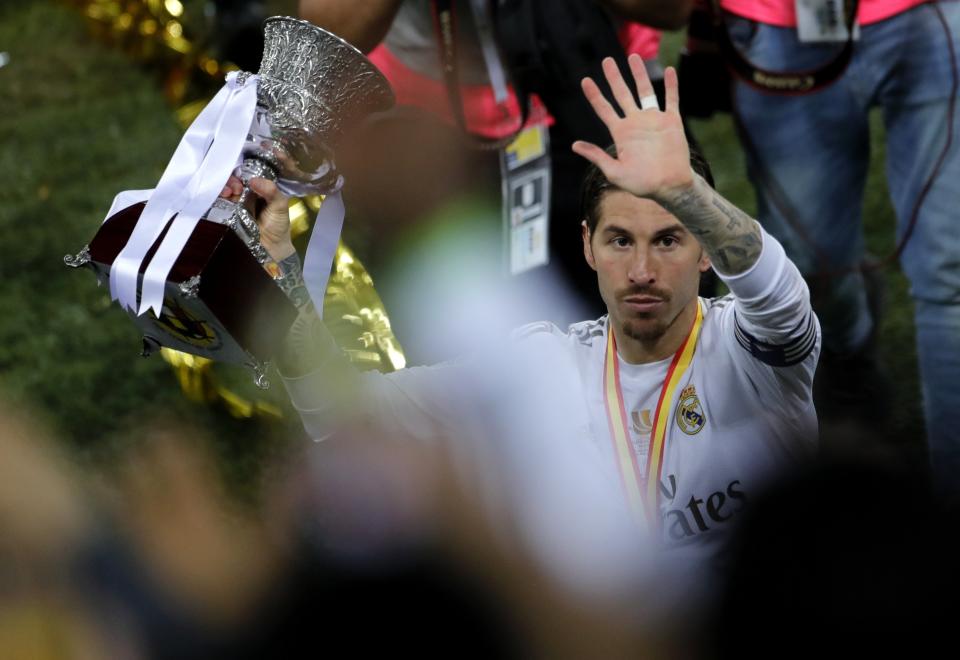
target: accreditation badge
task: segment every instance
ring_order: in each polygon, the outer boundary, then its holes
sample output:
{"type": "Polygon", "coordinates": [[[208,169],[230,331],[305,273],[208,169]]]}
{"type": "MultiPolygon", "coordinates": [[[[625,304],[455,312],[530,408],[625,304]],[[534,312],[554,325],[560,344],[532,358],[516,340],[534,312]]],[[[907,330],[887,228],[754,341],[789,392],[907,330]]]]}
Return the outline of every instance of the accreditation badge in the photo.
{"type": "MultiPolygon", "coordinates": [[[[846,24],[845,8],[849,0],[795,0],[798,36],[800,41],[804,43],[814,43],[847,42],[850,38],[846,24]]],[[[859,25],[854,22],[853,31],[853,40],[859,39],[859,25]]]]}
{"type": "Polygon", "coordinates": [[[506,251],[506,262],[512,276],[549,263],[548,241],[551,175],[550,168],[548,128],[544,125],[535,125],[522,130],[513,141],[501,151],[501,166],[503,205],[503,217],[506,251]]]}

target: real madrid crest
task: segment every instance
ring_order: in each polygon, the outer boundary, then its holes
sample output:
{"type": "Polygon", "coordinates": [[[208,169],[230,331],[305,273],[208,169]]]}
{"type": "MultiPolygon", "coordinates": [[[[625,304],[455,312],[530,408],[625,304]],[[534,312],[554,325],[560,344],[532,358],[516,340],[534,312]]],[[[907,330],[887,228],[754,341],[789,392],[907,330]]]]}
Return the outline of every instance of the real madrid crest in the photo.
{"type": "Polygon", "coordinates": [[[699,432],[706,425],[706,417],[703,408],[693,385],[689,385],[682,390],[676,411],[676,420],[677,424],[682,431],[689,435],[693,435],[699,432]]]}

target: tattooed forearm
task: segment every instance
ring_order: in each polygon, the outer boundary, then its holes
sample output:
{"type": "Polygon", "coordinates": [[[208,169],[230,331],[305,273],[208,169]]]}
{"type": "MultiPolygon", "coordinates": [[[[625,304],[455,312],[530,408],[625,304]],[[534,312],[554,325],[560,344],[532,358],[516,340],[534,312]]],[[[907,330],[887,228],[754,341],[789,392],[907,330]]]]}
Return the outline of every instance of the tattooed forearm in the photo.
{"type": "Polygon", "coordinates": [[[666,199],[658,199],[660,204],[678,218],[703,246],[717,270],[724,274],[733,275],[746,271],[756,262],[760,255],[762,244],[759,224],[716,192],[700,176],[694,176],[694,186],[666,199]]]}
{"type": "Polygon", "coordinates": [[[316,313],[314,308],[311,304],[304,307],[291,326],[283,345],[277,354],[277,364],[282,374],[287,377],[297,377],[319,369],[339,352],[322,321],[316,313]]]}
{"type": "Polygon", "coordinates": [[[281,289],[299,310],[313,304],[304,282],[301,263],[298,254],[295,252],[278,263],[281,275],[277,282],[281,289]]]}
{"type": "Polygon", "coordinates": [[[295,252],[278,263],[281,275],[276,281],[281,289],[299,310],[299,314],[289,330],[284,344],[277,353],[277,361],[280,371],[287,377],[301,376],[319,368],[339,352],[317,312],[305,284],[299,255],[295,252]]]}

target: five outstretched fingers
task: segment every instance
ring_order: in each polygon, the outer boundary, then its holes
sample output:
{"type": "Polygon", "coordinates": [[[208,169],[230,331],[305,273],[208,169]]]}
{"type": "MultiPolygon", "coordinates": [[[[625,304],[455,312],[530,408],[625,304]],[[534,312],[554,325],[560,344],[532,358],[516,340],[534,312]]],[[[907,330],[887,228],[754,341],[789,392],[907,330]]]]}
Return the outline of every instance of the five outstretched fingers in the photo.
{"type": "Polygon", "coordinates": [[[620,118],[608,100],[606,99],[597,85],[590,77],[583,79],[581,85],[585,96],[599,118],[609,128],[620,118]]]}
{"type": "Polygon", "coordinates": [[[665,111],[679,114],[679,102],[678,79],[676,71],[673,67],[667,67],[664,73],[665,95],[665,111]]]}
{"type": "Polygon", "coordinates": [[[615,99],[619,105],[624,115],[626,115],[639,110],[637,103],[620,70],[615,60],[611,57],[606,57],[601,64],[606,78],[615,99]]]}
{"type": "Polygon", "coordinates": [[[572,145],[572,150],[576,153],[594,164],[609,178],[612,173],[619,167],[618,161],[604,150],[597,146],[591,143],[577,140],[572,145]]]}
{"type": "Polygon", "coordinates": [[[640,99],[653,95],[655,95],[654,89],[647,73],[645,64],[640,56],[636,54],[631,54],[628,58],[628,62],[637,90],[640,99]]]}

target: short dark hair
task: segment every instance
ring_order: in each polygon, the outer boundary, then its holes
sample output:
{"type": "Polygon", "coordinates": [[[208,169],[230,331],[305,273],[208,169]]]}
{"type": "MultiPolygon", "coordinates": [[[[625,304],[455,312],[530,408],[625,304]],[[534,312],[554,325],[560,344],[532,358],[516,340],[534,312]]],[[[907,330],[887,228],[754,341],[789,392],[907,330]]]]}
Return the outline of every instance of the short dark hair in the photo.
{"type": "MultiPolygon", "coordinates": [[[[581,188],[580,213],[581,219],[585,221],[591,233],[595,232],[599,219],[599,208],[603,195],[610,191],[619,190],[618,186],[610,182],[600,169],[594,164],[590,163],[581,188]]],[[[698,174],[714,189],[715,185],[709,165],[704,156],[694,147],[690,146],[690,160],[691,168],[698,174]]],[[[616,145],[610,145],[605,151],[610,155],[616,157],[616,145]]]]}

